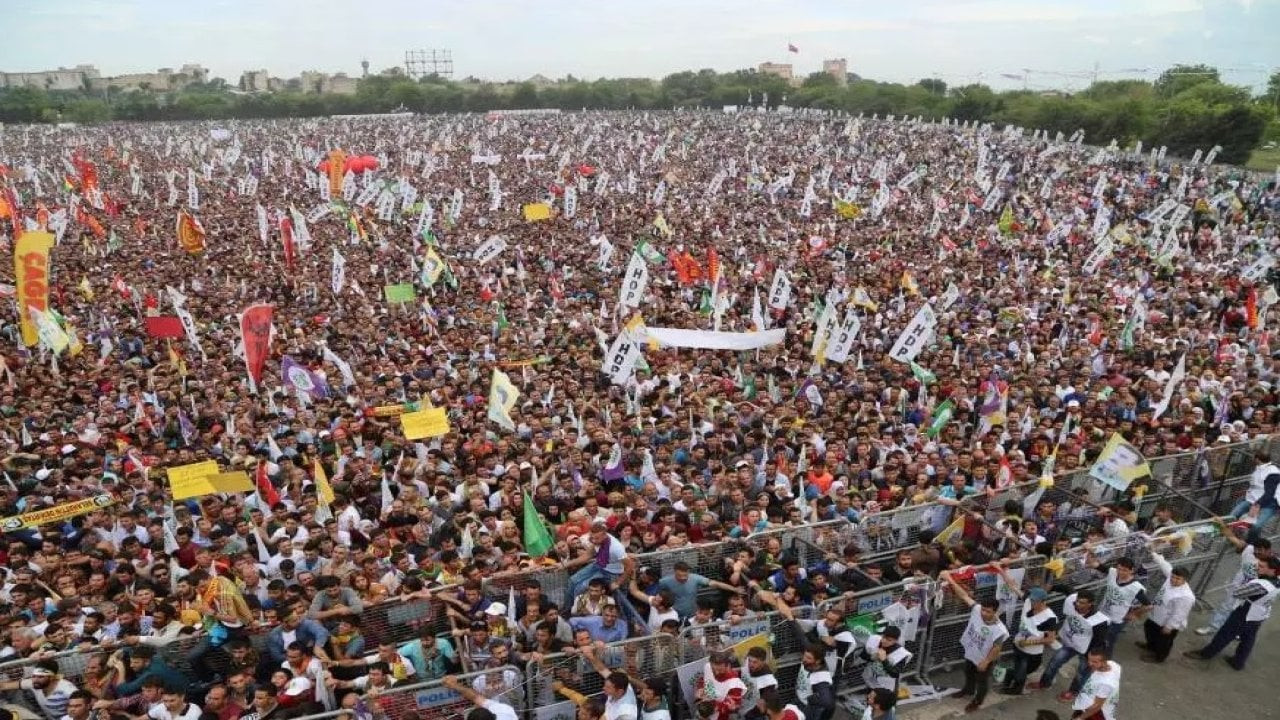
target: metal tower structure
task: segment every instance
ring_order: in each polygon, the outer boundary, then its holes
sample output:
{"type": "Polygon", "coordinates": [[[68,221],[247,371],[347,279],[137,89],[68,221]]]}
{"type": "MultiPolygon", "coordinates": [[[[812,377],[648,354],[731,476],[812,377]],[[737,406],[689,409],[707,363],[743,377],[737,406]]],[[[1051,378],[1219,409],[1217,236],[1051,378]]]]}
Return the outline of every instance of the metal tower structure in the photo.
{"type": "Polygon", "coordinates": [[[444,78],[453,78],[453,64],[451,51],[447,49],[425,49],[421,50],[409,50],[405,52],[405,73],[414,80],[434,74],[444,78]]]}

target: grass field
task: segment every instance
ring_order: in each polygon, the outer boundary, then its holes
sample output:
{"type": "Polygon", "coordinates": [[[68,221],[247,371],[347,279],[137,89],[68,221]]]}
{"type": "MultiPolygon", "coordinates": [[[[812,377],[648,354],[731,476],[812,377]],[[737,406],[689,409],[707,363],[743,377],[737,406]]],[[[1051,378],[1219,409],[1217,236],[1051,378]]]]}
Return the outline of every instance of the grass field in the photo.
{"type": "Polygon", "coordinates": [[[1261,171],[1274,171],[1280,164],[1280,148],[1274,148],[1272,149],[1260,149],[1253,151],[1246,165],[1249,169],[1261,171]]]}

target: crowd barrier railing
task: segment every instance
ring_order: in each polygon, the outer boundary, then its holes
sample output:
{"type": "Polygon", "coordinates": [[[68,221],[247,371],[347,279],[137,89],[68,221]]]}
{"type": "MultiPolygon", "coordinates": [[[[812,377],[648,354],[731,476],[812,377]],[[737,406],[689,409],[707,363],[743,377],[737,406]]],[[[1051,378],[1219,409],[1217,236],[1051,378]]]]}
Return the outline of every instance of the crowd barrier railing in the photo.
{"type": "MultiPolygon", "coordinates": [[[[1280,438],[1268,438],[1149,459],[1156,480],[1139,503],[1139,515],[1146,517],[1157,503],[1166,503],[1186,522],[1158,534],[1186,533],[1185,550],[1168,558],[1174,565],[1192,569],[1192,585],[1201,601],[1207,598],[1217,565],[1226,560],[1232,546],[1219,536],[1205,531],[1210,515],[1226,514],[1248,486],[1257,448],[1265,448],[1273,459],[1280,459],[1280,438]]],[[[670,575],[678,561],[688,562],[692,570],[713,579],[726,579],[728,558],[740,547],[748,546],[774,560],[789,552],[808,567],[840,555],[844,547],[854,542],[873,557],[890,558],[899,549],[918,546],[920,529],[937,526],[939,513],[950,513],[952,508],[926,502],[868,516],[856,523],[840,519],[803,526],[779,528],[725,541],[633,556],[638,566],[650,567],[658,576],[670,575]]],[[[365,607],[360,624],[369,648],[384,640],[400,644],[416,639],[425,627],[435,634],[447,632],[451,625],[438,594],[459,591],[456,586],[433,589],[433,598],[392,599],[365,607]]],[[[960,638],[968,611],[929,584],[916,639],[916,675],[924,679],[957,663],[960,638]]],[[[703,643],[699,646],[690,635],[645,637],[624,641],[633,656],[644,658],[637,671],[663,673],[700,656],[744,631],[730,627],[712,638],[704,625],[703,643]]],[[[1094,503],[1111,501],[1099,484],[1088,478],[1086,467],[1058,474],[1042,498],[1072,505],[1079,513],[1065,521],[1091,522],[1094,503]]],[[[501,602],[536,579],[545,594],[557,600],[569,589],[569,573],[559,566],[493,576],[483,583],[487,596],[501,602]]],[[[1041,565],[1023,567],[1027,578],[1052,589],[1051,600],[1059,606],[1066,588],[1096,588],[1106,580],[1093,576],[1079,554],[1067,553],[1061,577],[1054,577],[1041,565]]],[[[884,586],[831,601],[815,610],[818,621],[826,607],[844,607],[855,621],[865,623],[868,613],[880,623],[878,604],[893,596],[893,586],[884,586]]],[[[764,613],[784,677],[803,645],[803,637],[773,613],[764,613]]],[[[1149,535],[1137,532],[1095,548],[1111,558],[1127,556],[1142,564],[1149,582],[1160,576],[1150,570],[1149,535]]],[[[520,680],[521,708],[542,707],[555,696],[548,693],[552,670],[528,667],[520,680]]],[[[82,683],[89,658],[112,648],[71,650],[45,656],[57,661],[64,677],[82,683]]],[[[162,660],[178,669],[190,671],[185,659],[201,638],[185,636],[159,649],[162,660]]],[[[1003,489],[985,505],[989,516],[998,517],[1005,500],[1021,501],[1040,486],[1038,481],[1003,489]]],[[[0,663],[0,674],[10,678],[27,675],[37,656],[0,663]]],[[[971,582],[977,597],[998,592],[998,583],[979,572],[971,582]]],[[[847,664],[841,690],[858,689],[858,663],[847,664]]],[[[415,699],[399,716],[393,702],[389,720],[399,720],[424,709],[415,699]]],[[[1020,605],[1004,604],[1009,625],[1016,624],[1020,605]]],[[[265,632],[251,635],[255,648],[263,649],[265,632]]],[[[552,663],[574,664],[567,656],[552,663]]]]}

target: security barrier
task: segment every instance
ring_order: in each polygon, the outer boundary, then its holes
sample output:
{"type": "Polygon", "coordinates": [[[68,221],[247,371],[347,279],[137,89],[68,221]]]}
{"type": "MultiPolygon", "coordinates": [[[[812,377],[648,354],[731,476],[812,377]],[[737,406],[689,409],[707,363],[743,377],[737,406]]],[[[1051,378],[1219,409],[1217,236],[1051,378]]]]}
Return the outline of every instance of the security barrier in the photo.
{"type": "MultiPolygon", "coordinates": [[[[776,671],[785,699],[790,699],[806,634],[831,608],[840,612],[862,643],[869,633],[900,617],[886,618],[885,611],[907,593],[920,597],[918,634],[905,645],[915,655],[906,677],[928,682],[930,674],[945,671],[961,661],[960,639],[970,612],[937,583],[926,578],[850,593],[810,608],[794,608],[795,622],[772,610],[736,623],[717,622],[683,629],[679,634],[632,638],[606,647],[600,655],[609,667],[623,668],[643,678],[670,674],[680,667],[746,638],[767,632],[778,667],[776,671]]],[[[1229,560],[1231,545],[1209,529],[1208,515],[1228,512],[1248,486],[1256,448],[1263,447],[1275,458],[1280,454],[1279,441],[1266,439],[1149,459],[1155,479],[1138,503],[1138,515],[1145,519],[1160,502],[1186,522],[1151,534],[1137,532],[1093,545],[1092,559],[1105,561],[1127,556],[1142,568],[1140,576],[1154,592],[1164,580],[1151,563],[1149,544],[1153,537],[1179,537],[1177,549],[1165,555],[1174,566],[1188,568],[1197,597],[1206,601],[1216,566],[1229,560]]],[[[633,556],[637,565],[666,577],[681,560],[707,578],[727,580],[729,560],[739,548],[748,547],[775,563],[788,554],[809,568],[840,557],[844,548],[854,543],[864,551],[864,562],[890,561],[898,549],[918,547],[920,530],[946,524],[954,510],[936,503],[923,503],[866,516],[856,523],[840,519],[798,527],[778,528],[727,541],[633,556]]],[[[519,669],[486,670],[462,676],[535,720],[554,720],[566,709],[551,684],[558,680],[589,696],[600,692],[602,678],[577,654],[552,655],[519,669]]],[[[366,607],[359,617],[368,648],[386,640],[400,645],[417,637],[424,628],[441,635],[451,628],[440,595],[461,591],[458,587],[433,588],[431,598],[394,599],[366,607]]],[[[1117,499],[1087,476],[1087,469],[1079,468],[1057,475],[1041,497],[1059,505],[1054,517],[1065,534],[1082,536],[1085,527],[1096,521],[1096,505],[1117,499]]],[[[1059,608],[1066,591],[1100,587],[1105,581],[1079,549],[1060,555],[1061,567],[1047,565],[1042,557],[1009,565],[1023,574],[1022,587],[1049,587],[1051,605],[1059,608]]],[[[466,703],[435,681],[392,688],[377,694],[376,703],[389,720],[417,720],[455,715],[466,703]]],[[[492,576],[483,582],[486,596],[502,603],[536,580],[545,595],[557,601],[569,590],[569,573],[560,566],[492,576]]],[[[978,570],[965,581],[974,598],[997,597],[1007,626],[1016,626],[1022,607],[992,574],[978,570]]],[[[1002,489],[991,498],[981,496],[975,506],[990,522],[999,519],[1006,500],[1021,503],[1040,487],[1038,481],[1002,489]]],[[[56,659],[64,676],[77,684],[93,681],[83,676],[93,653],[76,650],[38,657],[56,659]]],[[[844,665],[836,687],[843,696],[862,692],[864,663],[856,648],[844,665]]],[[[190,671],[186,658],[201,639],[187,636],[160,648],[160,659],[176,669],[190,671]]],[[[34,657],[0,664],[0,675],[14,679],[28,673],[34,657]]],[[[264,631],[250,636],[256,649],[262,650],[267,636],[264,631]]],[[[337,716],[330,712],[308,720],[337,716]]]]}

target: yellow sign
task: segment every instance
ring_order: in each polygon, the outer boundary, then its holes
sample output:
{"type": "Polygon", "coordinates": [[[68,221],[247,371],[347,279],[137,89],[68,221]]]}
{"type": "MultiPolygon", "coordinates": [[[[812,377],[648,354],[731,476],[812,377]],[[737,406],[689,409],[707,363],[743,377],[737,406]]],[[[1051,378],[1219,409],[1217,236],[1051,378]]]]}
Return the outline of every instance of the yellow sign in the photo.
{"type": "Polygon", "coordinates": [[[47,232],[24,232],[17,238],[14,248],[15,282],[20,327],[24,345],[28,347],[35,346],[39,340],[39,332],[34,320],[30,315],[29,307],[44,312],[48,312],[50,283],[49,260],[50,249],[54,243],[54,236],[47,232]]]}
{"type": "Polygon", "coordinates": [[[525,221],[531,222],[545,220],[551,218],[551,207],[546,203],[532,203],[523,205],[523,214],[525,221]]]}
{"type": "Polygon", "coordinates": [[[768,633],[761,633],[749,637],[731,646],[730,649],[741,664],[745,665],[748,653],[752,649],[758,647],[763,649],[766,653],[766,663],[770,668],[774,668],[776,663],[772,650],[768,633]]]}
{"type": "Polygon", "coordinates": [[[206,475],[181,477],[176,481],[170,476],[173,499],[177,500],[217,493],[248,492],[254,489],[253,483],[245,471],[232,471],[224,473],[217,473],[206,475]]]}
{"type": "Polygon", "coordinates": [[[404,405],[387,405],[385,406],[378,406],[374,408],[372,412],[375,417],[389,417],[401,415],[408,411],[404,405]]]}
{"type": "Polygon", "coordinates": [[[217,474],[221,471],[215,461],[209,460],[203,462],[168,468],[167,473],[174,500],[182,499],[208,493],[207,484],[199,481],[217,474]]]}
{"type": "Polygon", "coordinates": [[[451,431],[445,408],[429,408],[418,411],[401,415],[402,429],[406,439],[413,440],[446,435],[451,431]]]}
{"type": "Polygon", "coordinates": [[[93,497],[6,518],[0,521],[0,531],[7,532],[13,532],[26,527],[34,528],[44,524],[58,522],[108,507],[116,501],[110,494],[102,494],[93,497]]]}

